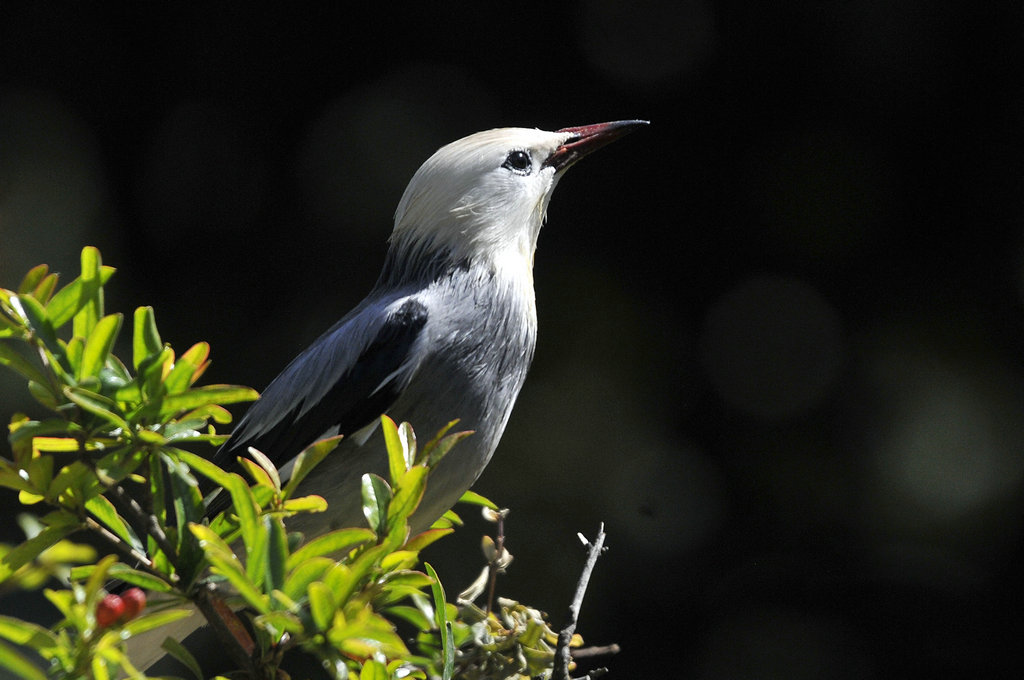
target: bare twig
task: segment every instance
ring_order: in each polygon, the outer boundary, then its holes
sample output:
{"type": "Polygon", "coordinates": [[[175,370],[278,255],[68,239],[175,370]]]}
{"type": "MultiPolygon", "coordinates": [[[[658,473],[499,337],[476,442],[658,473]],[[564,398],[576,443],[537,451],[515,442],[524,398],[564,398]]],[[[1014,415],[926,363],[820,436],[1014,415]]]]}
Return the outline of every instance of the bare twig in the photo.
{"type": "MultiPolygon", "coordinates": [[[[605,538],[604,526],[601,522],[597,536],[593,541],[586,543],[588,552],[586,561],[578,583],[575,594],[569,608],[568,617],[568,622],[563,629],[559,632],[552,677],[556,680],[570,680],[569,672],[570,656],[570,643],[575,632],[581,607],[591,575],[598,558],[602,552],[605,538]]],[[[591,677],[598,677],[592,674],[587,674],[591,677]]]]}
{"type": "Polygon", "coordinates": [[[571,650],[571,655],[573,659],[579,659],[618,654],[622,650],[618,644],[612,643],[612,644],[600,646],[589,646],[571,650]]]}
{"type": "Polygon", "coordinates": [[[504,546],[504,514],[498,512],[497,527],[497,532],[495,542],[495,555],[488,565],[489,575],[489,588],[487,604],[485,611],[489,614],[492,610],[495,594],[497,576],[500,570],[499,566],[503,558],[504,546]]]}

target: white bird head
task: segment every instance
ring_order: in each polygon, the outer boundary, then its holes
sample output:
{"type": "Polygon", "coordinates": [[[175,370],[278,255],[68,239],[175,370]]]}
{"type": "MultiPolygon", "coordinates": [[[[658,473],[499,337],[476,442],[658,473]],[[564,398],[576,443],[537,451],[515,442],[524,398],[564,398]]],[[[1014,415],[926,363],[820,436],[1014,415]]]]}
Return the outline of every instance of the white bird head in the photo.
{"type": "Polygon", "coordinates": [[[484,257],[497,261],[507,257],[524,258],[530,264],[552,192],[565,170],[582,157],[647,122],[630,120],[567,128],[553,132],[523,128],[502,128],[479,132],[446,145],[433,154],[413,176],[396,210],[392,243],[410,245],[427,251],[446,250],[454,257],[476,259],[484,257]]]}

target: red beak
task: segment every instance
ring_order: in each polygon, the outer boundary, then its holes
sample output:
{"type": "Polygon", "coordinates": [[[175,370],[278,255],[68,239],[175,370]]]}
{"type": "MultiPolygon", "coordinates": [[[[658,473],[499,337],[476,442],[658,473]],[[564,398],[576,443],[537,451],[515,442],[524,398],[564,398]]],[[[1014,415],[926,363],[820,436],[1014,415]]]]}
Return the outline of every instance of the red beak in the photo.
{"type": "Polygon", "coordinates": [[[561,172],[583,157],[625,135],[641,126],[648,125],[649,121],[639,120],[626,120],[559,129],[559,133],[570,133],[572,136],[555,150],[543,165],[554,167],[556,171],[561,172]]]}

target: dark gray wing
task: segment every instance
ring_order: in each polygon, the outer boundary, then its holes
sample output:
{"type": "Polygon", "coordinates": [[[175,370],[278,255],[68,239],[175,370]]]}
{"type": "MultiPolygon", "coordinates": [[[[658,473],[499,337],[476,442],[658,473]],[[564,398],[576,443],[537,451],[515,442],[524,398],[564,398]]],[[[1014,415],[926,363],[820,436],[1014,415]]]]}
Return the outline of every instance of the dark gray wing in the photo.
{"type": "MultiPolygon", "coordinates": [[[[409,354],[427,319],[427,308],[416,299],[408,299],[376,325],[376,333],[366,331],[368,325],[358,312],[345,318],[322,336],[294,360],[271,383],[242,419],[231,437],[212,458],[221,468],[232,469],[237,465],[237,456],[246,455],[248,447],[256,447],[280,468],[306,447],[328,432],[349,435],[367,425],[387,410],[400,393],[414,367],[409,354]]],[[[373,307],[363,307],[362,314],[373,313],[373,307]]]]}

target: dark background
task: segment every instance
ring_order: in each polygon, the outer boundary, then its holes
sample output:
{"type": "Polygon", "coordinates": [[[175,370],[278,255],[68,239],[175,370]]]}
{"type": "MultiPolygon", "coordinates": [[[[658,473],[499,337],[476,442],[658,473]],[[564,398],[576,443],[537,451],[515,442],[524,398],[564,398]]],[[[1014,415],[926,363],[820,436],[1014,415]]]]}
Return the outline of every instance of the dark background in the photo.
{"type": "MultiPolygon", "coordinates": [[[[536,281],[541,331],[536,361],[499,451],[476,488],[512,509],[507,535],[515,560],[501,590],[562,619],[584,555],[574,533],[606,524],[610,549],[596,569],[579,626],[589,644],[620,643],[625,651],[608,661],[615,678],[812,678],[999,677],[1020,671],[1024,393],[1022,122],[1022,9],[1020,3],[813,1],[807,2],[603,1],[556,4],[441,3],[217,8],[20,3],[0,4],[0,285],[13,288],[28,267],[44,261],[72,277],[82,245],[95,244],[119,271],[108,288],[110,310],[153,304],[165,338],[180,352],[199,339],[212,342],[214,363],[206,379],[263,387],[290,358],[369,290],[381,261],[394,207],[412,171],[438,146],[476,130],[509,125],[547,128],[644,117],[652,124],[580,164],[559,184],[536,259],[536,281]]],[[[480,522],[473,520],[460,537],[428,555],[453,591],[476,575],[480,522]]],[[[0,417],[31,406],[22,384],[2,375],[0,417]]]]}

